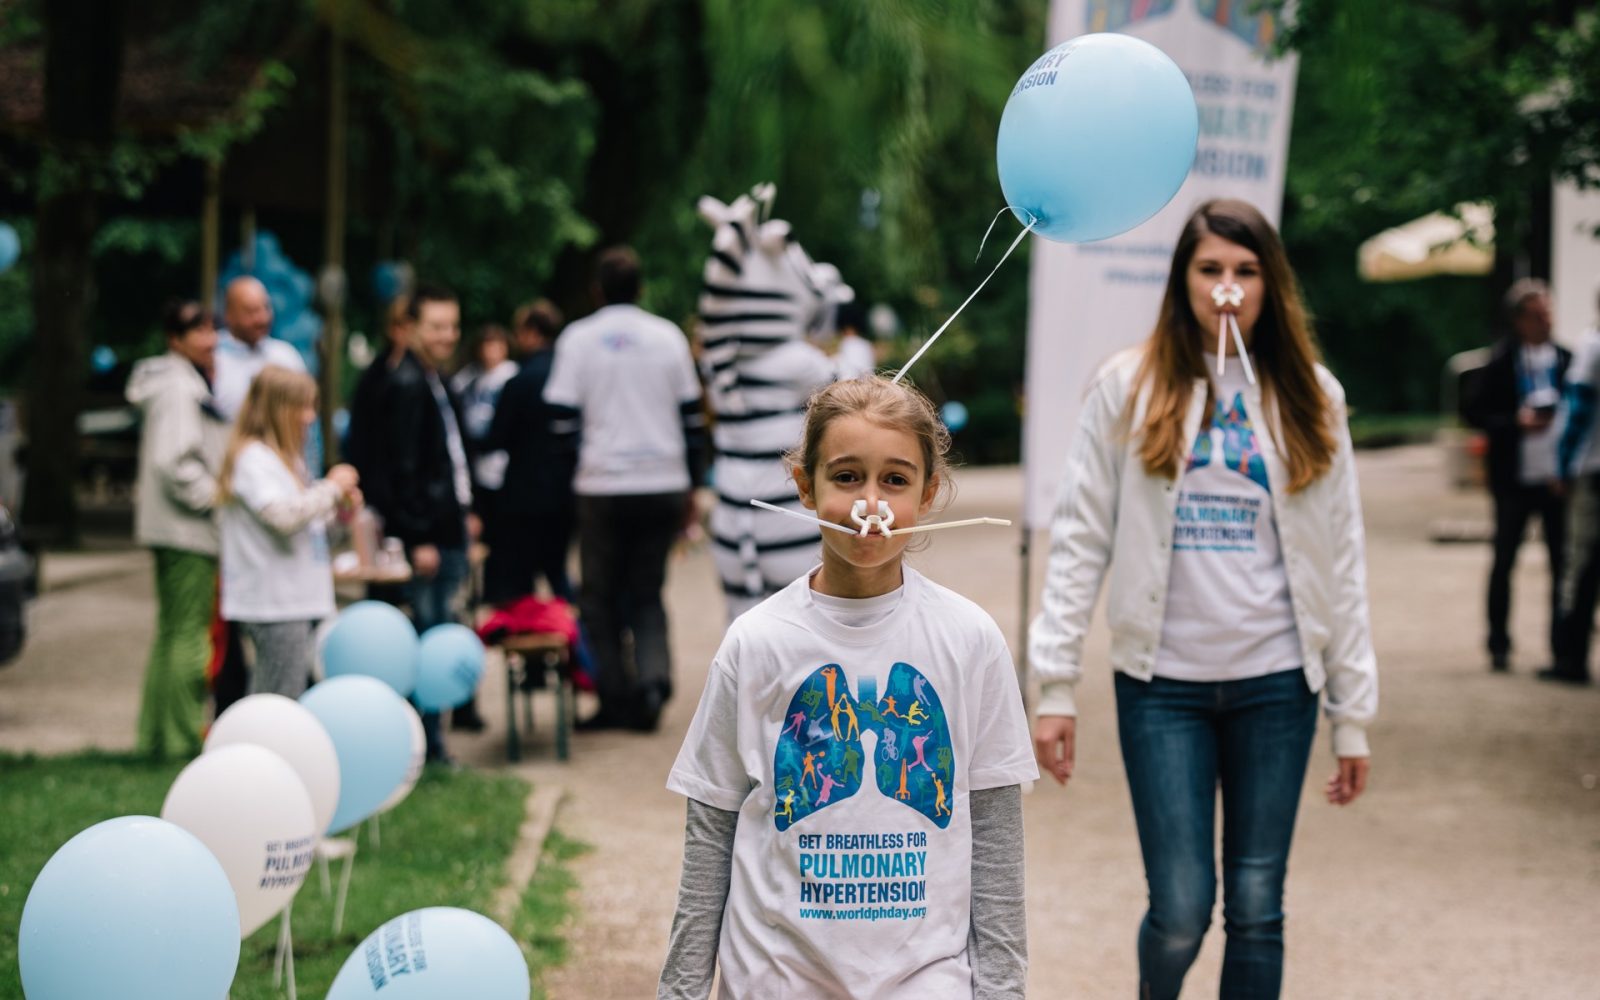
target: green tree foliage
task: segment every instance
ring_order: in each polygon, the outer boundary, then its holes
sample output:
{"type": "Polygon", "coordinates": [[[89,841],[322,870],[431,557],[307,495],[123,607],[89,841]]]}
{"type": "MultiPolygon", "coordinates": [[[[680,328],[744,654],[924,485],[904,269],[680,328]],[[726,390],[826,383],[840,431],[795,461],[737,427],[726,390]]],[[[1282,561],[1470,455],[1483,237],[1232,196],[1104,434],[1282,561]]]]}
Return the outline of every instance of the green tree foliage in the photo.
{"type": "Polygon", "coordinates": [[[1358,406],[1380,412],[1427,410],[1438,406],[1440,370],[1447,355],[1487,343],[1495,331],[1495,304],[1518,256],[1536,273],[1548,266],[1549,181],[1553,176],[1600,184],[1600,38],[1593,9],[1565,0],[1438,0],[1406,4],[1379,0],[1302,0],[1284,44],[1300,53],[1300,70],[1284,217],[1284,234],[1318,320],[1324,347],[1358,406]],[[1466,201],[1494,203],[1501,265],[1493,279],[1437,278],[1391,285],[1363,284],[1354,271],[1359,242],[1387,227],[1466,201]]]}

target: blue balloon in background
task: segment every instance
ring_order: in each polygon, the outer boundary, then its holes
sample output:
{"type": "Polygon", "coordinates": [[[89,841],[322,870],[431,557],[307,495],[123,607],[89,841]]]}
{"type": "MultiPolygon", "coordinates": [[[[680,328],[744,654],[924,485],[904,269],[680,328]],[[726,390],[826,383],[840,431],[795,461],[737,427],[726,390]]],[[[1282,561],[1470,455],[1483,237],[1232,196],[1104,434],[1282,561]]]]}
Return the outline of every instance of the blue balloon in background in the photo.
{"type": "Polygon", "coordinates": [[[381,680],[402,696],[408,696],[416,686],[419,650],[418,638],[414,627],[406,616],[392,605],[375,601],[361,601],[347,607],[338,616],[325,641],[322,653],[326,677],[365,675],[381,680]]]}
{"type": "Polygon", "coordinates": [[[941,419],[950,433],[957,433],[967,425],[969,418],[968,408],[962,403],[958,401],[948,401],[941,408],[940,413],[941,419]]]}
{"type": "Polygon", "coordinates": [[[20,257],[21,245],[19,236],[15,228],[6,223],[0,223],[0,272],[4,272],[10,269],[20,257]]]}
{"type": "Polygon", "coordinates": [[[473,911],[448,907],[430,907],[403,914],[381,925],[354,950],[340,970],[325,1000],[436,1000],[444,997],[480,1000],[529,1000],[531,986],[527,963],[516,941],[496,923],[473,911]]]}
{"type": "Polygon", "coordinates": [[[333,742],[340,769],[340,794],[327,833],[333,834],[354,826],[379,808],[407,776],[412,756],[412,726],[407,703],[384,682],[365,676],[344,676],[322,681],[305,692],[299,700],[324,726],[333,742]]]}
{"type": "Polygon", "coordinates": [[[90,361],[92,370],[102,374],[110,371],[116,366],[118,359],[115,350],[105,345],[100,345],[92,351],[90,361]]]}
{"type": "Polygon", "coordinates": [[[472,630],[460,624],[448,623],[431,628],[421,636],[416,687],[413,696],[418,707],[425,711],[440,711],[457,707],[471,698],[484,671],[485,659],[485,646],[472,630]]]}
{"type": "Polygon", "coordinates": [[[1154,215],[1178,192],[1193,162],[1198,138],[1198,111],[1185,74],[1158,47],[1127,35],[1102,33],[1080,36],[1050,50],[1025,72],[1014,88],[1003,113],[997,140],[997,168],[1007,203],[1024,223],[1037,218],[1036,232],[1058,242],[1081,242],[1104,239],[1131,229],[1154,215]]]}
{"type": "Polygon", "coordinates": [[[155,817],[129,816],[105,821],[80,832],[57,851],[40,872],[27,896],[18,933],[18,957],[23,991],[28,1000],[113,997],[123,1000],[217,1000],[227,994],[236,973],[240,951],[239,915],[234,892],[220,864],[200,840],[178,826],[155,817]]]}

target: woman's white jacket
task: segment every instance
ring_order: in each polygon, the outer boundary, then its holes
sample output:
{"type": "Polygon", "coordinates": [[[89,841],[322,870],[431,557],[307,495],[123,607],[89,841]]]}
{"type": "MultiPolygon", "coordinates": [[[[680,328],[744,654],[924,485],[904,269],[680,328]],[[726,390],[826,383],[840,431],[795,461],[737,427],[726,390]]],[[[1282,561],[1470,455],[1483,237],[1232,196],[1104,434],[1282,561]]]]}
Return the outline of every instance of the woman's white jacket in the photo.
{"type": "MultiPolygon", "coordinates": [[[[1174,479],[1147,474],[1137,453],[1138,439],[1125,429],[1143,424],[1144,399],[1136,400],[1131,421],[1124,421],[1142,349],[1133,349],[1111,359],[1097,375],[1088,392],[1066,466],[1053,520],[1053,536],[1041,608],[1029,631],[1029,664],[1042,689],[1037,715],[1076,716],[1074,686],[1081,676],[1084,641],[1103,579],[1110,573],[1107,618],[1112,632],[1112,668],[1144,681],[1151,677],[1160,645],[1167,597],[1177,490],[1174,479]]],[[[1367,604],[1363,525],[1343,388],[1320,364],[1316,374],[1330,405],[1338,447],[1330,471],[1299,493],[1288,493],[1288,473],[1276,448],[1263,450],[1308,686],[1325,691],[1324,709],[1331,722],[1336,756],[1367,756],[1366,728],[1377,712],[1378,686],[1367,604]]],[[[1274,442],[1282,442],[1275,414],[1264,414],[1261,391],[1252,384],[1243,396],[1253,426],[1271,428],[1274,442]]],[[[1205,379],[1198,379],[1190,399],[1183,441],[1195,440],[1208,395],[1205,379]]]]}

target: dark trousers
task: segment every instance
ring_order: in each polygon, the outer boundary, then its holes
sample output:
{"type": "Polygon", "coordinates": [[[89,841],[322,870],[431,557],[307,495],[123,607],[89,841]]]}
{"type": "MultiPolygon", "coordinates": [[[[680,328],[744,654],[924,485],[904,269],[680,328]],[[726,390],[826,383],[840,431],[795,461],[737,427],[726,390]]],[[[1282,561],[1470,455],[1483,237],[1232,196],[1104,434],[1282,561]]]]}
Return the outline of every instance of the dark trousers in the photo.
{"type": "Polygon", "coordinates": [[[1561,607],[1556,654],[1556,669],[1573,676],[1588,676],[1596,606],[1600,599],[1600,472],[1582,477],[1574,483],[1569,512],[1568,560],[1561,582],[1561,607]]]}
{"type": "Polygon", "coordinates": [[[1493,542],[1494,552],[1488,590],[1488,649],[1492,656],[1508,655],[1512,647],[1508,626],[1511,603],[1511,577],[1518,551],[1525,537],[1528,521],[1535,516],[1540,517],[1551,573],[1550,624],[1552,653],[1561,644],[1557,637],[1559,614],[1559,588],[1565,557],[1565,502],[1545,485],[1501,489],[1494,494],[1495,533],[1493,542]]]}
{"type": "Polygon", "coordinates": [[[603,711],[627,712],[634,706],[641,691],[653,686],[669,697],[671,689],[671,663],[666,612],[662,600],[668,554],[683,525],[687,494],[679,492],[661,494],[578,497],[578,524],[582,578],[579,605],[597,674],[596,683],[603,711]],[[626,653],[631,638],[632,657],[626,653]]]}
{"type": "Polygon", "coordinates": [[[497,511],[492,522],[485,525],[489,552],[484,569],[484,597],[487,604],[496,605],[533,593],[537,579],[544,578],[554,596],[572,602],[574,594],[566,567],[576,512],[570,507],[534,513],[506,510],[497,511]]]}
{"type": "Polygon", "coordinates": [[[1226,938],[1219,996],[1233,1000],[1270,1000],[1279,996],[1284,948],[1282,899],[1292,834],[1316,724],[1317,695],[1309,690],[1302,670],[1291,670],[1243,680],[1200,684],[1157,677],[1146,683],[1118,672],[1115,679],[1119,734],[1148,883],[1149,907],[1137,937],[1142,1000],[1176,1000],[1211,922],[1217,886],[1215,821],[1217,788],[1222,794],[1223,919],[1226,938]]]}
{"type": "Polygon", "coordinates": [[[220,717],[230,706],[250,693],[251,678],[241,641],[243,629],[241,623],[223,621],[220,630],[225,639],[218,671],[212,682],[214,717],[220,717]]]}

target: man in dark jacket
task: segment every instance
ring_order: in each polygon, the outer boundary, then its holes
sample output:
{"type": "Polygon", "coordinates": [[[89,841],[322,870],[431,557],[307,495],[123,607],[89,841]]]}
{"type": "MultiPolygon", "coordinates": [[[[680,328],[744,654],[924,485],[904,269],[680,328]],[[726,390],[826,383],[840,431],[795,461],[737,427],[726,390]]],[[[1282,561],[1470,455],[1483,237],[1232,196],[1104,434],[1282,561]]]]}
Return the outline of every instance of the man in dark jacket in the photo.
{"type": "Polygon", "coordinates": [[[1488,646],[1494,671],[1508,670],[1511,642],[1508,628],[1511,573],[1529,521],[1535,514],[1540,518],[1552,573],[1551,623],[1553,651],[1558,592],[1565,550],[1565,510],[1561,493],[1555,488],[1557,443],[1554,422],[1571,354],[1553,342],[1550,296],[1545,282],[1525,278],[1513,284],[1504,299],[1509,331],[1494,347],[1488,364],[1476,373],[1463,398],[1463,418],[1470,424],[1485,431],[1488,439],[1488,477],[1495,510],[1494,554],[1488,589],[1488,646]]]}
{"type": "Polygon", "coordinates": [[[368,506],[381,513],[391,505],[391,498],[382,493],[387,487],[388,442],[390,437],[389,420],[385,391],[391,374],[410,351],[413,335],[410,297],[402,296],[391,301],[387,313],[387,349],[375,357],[359,378],[349,404],[349,425],[343,445],[343,457],[361,473],[364,497],[368,506]]]}
{"type": "MultiPolygon", "coordinates": [[[[408,310],[413,326],[412,348],[389,371],[382,390],[386,426],[362,445],[380,457],[373,474],[379,479],[375,492],[386,506],[379,509],[388,534],[402,539],[414,572],[409,594],[413,620],[419,633],[455,619],[454,602],[469,574],[467,546],[476,531],[468,455],[459,406],[439,372],[452,356],[460,339],[460,309],[454,294],[443,289],[423,287],[413,296],[408,310]]],[[[438,713],[423,713],[429,760],[446,760],[438,713]]]]}
{"type": "Polygon", "coordinates": [[[507,451],[508,463],[499,499],[498,516],[492,520],[484,582],[485,600],[494,605],[531,593],[536,577],[543,576],[554,595],[570,602],[574,599],[566,568],[575,516],[572,480],[578,455],[571,434],[556,434],[557,410],[542,400],[563,318],[558,308],[542,299],[519,313],[518,343],[528,346],[519,371],[502,389],[485,449],[507,451]]]}

